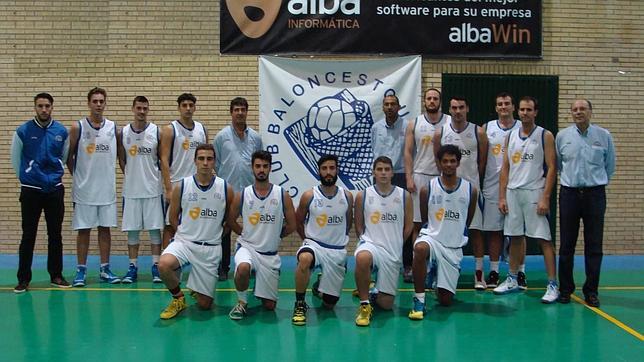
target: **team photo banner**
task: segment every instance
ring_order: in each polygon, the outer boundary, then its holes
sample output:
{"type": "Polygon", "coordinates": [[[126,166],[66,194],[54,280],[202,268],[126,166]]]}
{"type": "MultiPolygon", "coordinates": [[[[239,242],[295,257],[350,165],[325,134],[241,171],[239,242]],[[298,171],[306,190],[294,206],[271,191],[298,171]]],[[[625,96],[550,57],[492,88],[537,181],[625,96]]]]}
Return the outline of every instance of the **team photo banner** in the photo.
{"type": "Polygon", "coordinates": [[[401,108],[399,114],[407,120],[420,114],[421,72],[421,57],[416,56],[367,61],[311,61],[261,56],[259,60],[259,86],[260,132],[265,148],[273,157],[271,182],[283,186],[296,201],[305,190],[319,184],[317,161],[322,154],[335,154],[339,159],[338,184],[350,190],[363,190],[371,184],[372,165],[371,128],[374,123],[384,118],[382,102],[384,95],[394,94],[399,97],[401,108]]]}
{"type": "Polygon", "coordinates": [[[268,54],[301,53],[324,54],[420,54],[432,57],[528,58],[540,58],[542,54],[542,0],[220,0],[220,50],[222,54],[268,54]]]}

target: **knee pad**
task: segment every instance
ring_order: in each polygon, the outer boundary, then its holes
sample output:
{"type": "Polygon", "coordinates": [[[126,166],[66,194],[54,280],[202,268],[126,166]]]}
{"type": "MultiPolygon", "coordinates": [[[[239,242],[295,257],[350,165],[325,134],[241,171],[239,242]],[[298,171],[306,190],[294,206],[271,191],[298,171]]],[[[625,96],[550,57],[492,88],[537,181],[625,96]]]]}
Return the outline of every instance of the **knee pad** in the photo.
{"type": "Polygon", "coordinates": [[[161,243],[161,234],[160,230],[156,229],[157,230],[149,230],[149,234],[151,242],[151,244],[158,245],[162,244],[161,243]]]}
{"type": "Polygon", "coordinates": [[[140,232],[135,230],[136,231],[128,231],[127,234],[128,235],[127,240],[128,245],[139,245],[140,241],[140,240],[139,236],[140,232]]]}

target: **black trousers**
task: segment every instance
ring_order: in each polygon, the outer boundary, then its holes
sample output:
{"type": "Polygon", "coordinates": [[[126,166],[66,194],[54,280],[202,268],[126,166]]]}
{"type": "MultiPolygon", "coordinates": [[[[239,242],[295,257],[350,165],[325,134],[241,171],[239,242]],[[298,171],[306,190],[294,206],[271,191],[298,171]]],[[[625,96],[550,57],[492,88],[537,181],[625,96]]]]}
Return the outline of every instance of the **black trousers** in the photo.
{"type": "Polygon", "coordinates": [[[231,230],[227,230],[229,231],[223,233],[221,247],[222,245],[222,256],[218,271],[228,273],[230,269],[231,253],[231,230]]]}
{"type": "Polygon", "coordinates": [[[24,283],[29,283],[32,278],[31,265],[32,267],[33,254],[37,233],[38,225],[42,211],[44,210],[48,236],[48,253],[47,268],[51,278],[62,277],[63,252],[61,231],[64,214],[64,188],[62,187],[50,193],[44,193],[37,190],[22,186],[20,196],[22,223],[22,237],[19,248],[19,266],[17,274],[18,281],[24,283]]]}
{"type": "Polygon", "coordinates": [[[584,255],[586,280],[583,286],[583,295],[597,295],[600,276],[600,272],[603,255],[602,247],[603,243],[604,218],[606,207],[605,187],[601,186],[586,188],[572,188],[561,186],[559,195],[560,223],[559,275],[560,291],[564,294],[571,294],[576,289],[573,277],[574,255],[579,232],[580,220],[583,220],[584,230],[584,255]]]}

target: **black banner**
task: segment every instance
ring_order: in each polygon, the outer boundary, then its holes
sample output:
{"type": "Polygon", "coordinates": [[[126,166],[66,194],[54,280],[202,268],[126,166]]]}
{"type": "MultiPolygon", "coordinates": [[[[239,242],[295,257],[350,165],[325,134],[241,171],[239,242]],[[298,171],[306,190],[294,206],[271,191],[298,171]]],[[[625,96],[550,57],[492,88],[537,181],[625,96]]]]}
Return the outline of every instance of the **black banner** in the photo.
{"type": "Polygon", "coordinates": [[[264,0],[221,0],[220,25],[220,53],[243,54],[307,53],[314,54],[420,54],[432,57],[535,58],[540,58],[542,53],[542,0],[264,0]]]}

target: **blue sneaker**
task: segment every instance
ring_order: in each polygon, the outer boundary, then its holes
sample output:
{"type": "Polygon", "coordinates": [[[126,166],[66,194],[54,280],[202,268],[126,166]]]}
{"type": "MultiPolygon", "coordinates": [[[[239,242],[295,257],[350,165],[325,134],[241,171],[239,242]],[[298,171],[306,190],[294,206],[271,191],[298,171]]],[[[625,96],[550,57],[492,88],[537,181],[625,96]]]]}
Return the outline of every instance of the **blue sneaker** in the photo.
{"type": "Polygon", "coordinates": [[[126,275],[122,278],[121,282],[127,284],[133,283],[137,281],[138,275],[138,267],[136,266],[132,263],[130,263],[126,275]]]}
{"type": "Polygon", "coordinates": [[[158,263],[154,263],[151,268],[152,280],[153,283],[162,283],[162,279],[161,279],[158,267],[158,263]]]}
{"type": "Polygon", "coordinates": [[[408,315],[409,319],[416,320],[421,320],[424,318],[424,314],[426,310],[425,307],[425,303],[420,302],[419,298],[413,297],[413,307],[411,311],[410,311],[408,315]]]}
{"type": "Polygon", "coordinates": [[[121,281],[122,280],[110,271],[109,264],[104,267],[100,267],[100,271],[99,276],[101,281],[110,283],[111,284],[117,284],[121,282],[121,281]]]}
{"type": "Polygon", "coordinates": [[[86,267],[84,267],[78,266],[77,268],[76,275],[72,283],[73,288],[74,287],[84,287],[86,284],[86,267]]]}

